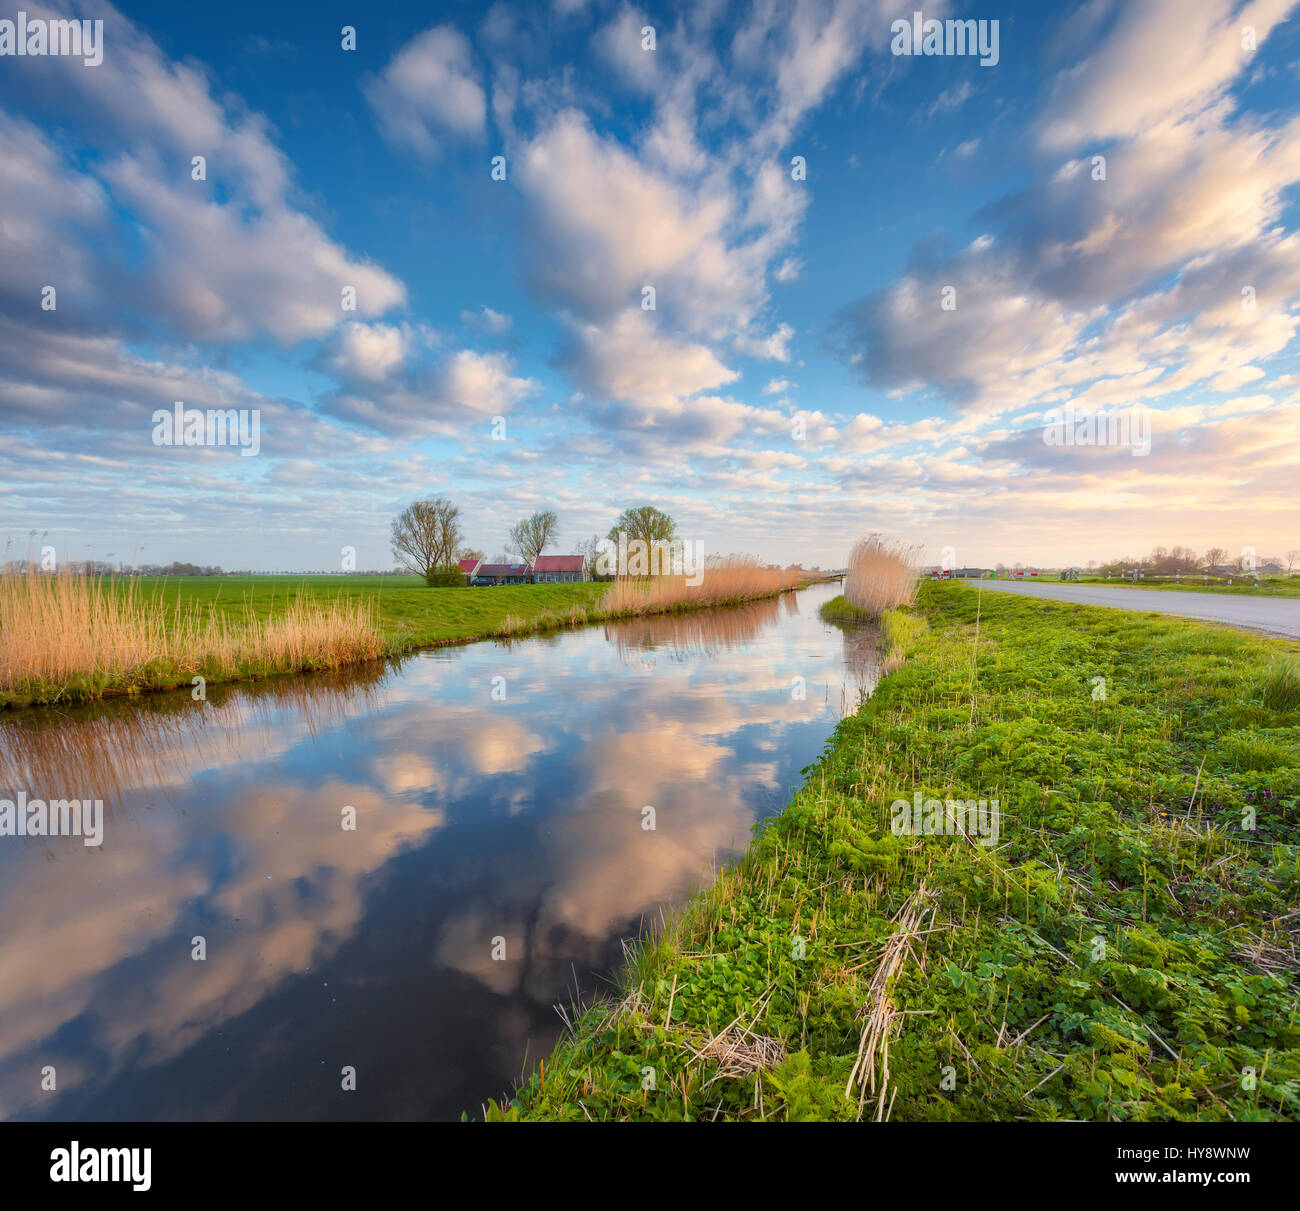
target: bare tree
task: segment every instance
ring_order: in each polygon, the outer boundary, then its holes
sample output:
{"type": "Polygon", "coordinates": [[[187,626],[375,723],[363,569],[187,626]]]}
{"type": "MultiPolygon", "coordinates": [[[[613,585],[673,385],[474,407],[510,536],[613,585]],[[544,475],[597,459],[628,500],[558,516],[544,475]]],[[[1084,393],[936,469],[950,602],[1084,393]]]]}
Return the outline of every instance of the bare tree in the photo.
{"type": "Polygon", "coordinates": [[[1213,572],[1215,568],[1224,564],[1228,557],[1228,553],[1226,549],[1216,547],[1208,549],[1204,557],[1204,561],[1207,571],[1213,572]]]}
{"type": "Polygon", "coordinates": [[[510,546],[530,568],[538,556],[554,540],[558,525],[557,514],[551,510],[542,510],[534,513],[531,517],[520,520],[510,531],[510,546]]]}
{"type": "Polygon", "coordinates": [[[1286,551],[1285,556],[1287,571],[1291,572],[1300,560],[1300,548],[1286,551]]]}
{"type": "Polygon", "coordinates": [[[459,523],[460,509],[445,498],[438,497],[415,502],[406,508],[392,523],[391,543],[394,556],[409,570],[425,577],[427,583],[431,583],[436,570],[453,566],[463,536],[459,523]]]}
{"type": "Polygon", "coordinates": [[[575,552],[583,557],[583,567],[584,577],[588,580],[596,580],[597,573],[596,566],[601,550],[602,539],[599,534],[595,534],[589,539],[578,543],[575,552]]]}

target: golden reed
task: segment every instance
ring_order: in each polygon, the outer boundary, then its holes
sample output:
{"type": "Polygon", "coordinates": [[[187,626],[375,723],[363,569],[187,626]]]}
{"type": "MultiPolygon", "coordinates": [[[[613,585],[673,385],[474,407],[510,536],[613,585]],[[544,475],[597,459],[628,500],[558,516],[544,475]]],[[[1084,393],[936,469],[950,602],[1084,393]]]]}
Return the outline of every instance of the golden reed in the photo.
{"type": "Polygon", "coordinates": [[[921,550],[874,533],[856,542],[851,550],[845,583],[844,597],[851,603],[876,618],[886,610],[912,604],[916,591],[921,550]]]}
{"type": "Polygon", "coordinates": [[[601,604],[602,611],[615,616],[665,612],[676,609],[744,602],[770,596],[795,587],[805,574],[799,567],[779,568],[766,567],[753,557],[741,555],[707,557],[699,584],[690,584],[684,575],[643,578],[621,578],[612,584],[601,604]]]}
{"type": "Polygon", "coordinates": [[[175,684],[196,674],[214,678],[333,667],[381,655],[382,639],[373,603],[332,601],[325,605],[300,594],[272,619],[258,618],[249,607],[243,617],[231,619],[211,604],[177,601],[168,607],[158,587],[146,594],[134,578],[119,579],[81,574],[8,571],[0,575],[0,693],[49,701],[69,690],[86,697],[139,685],[175,684]]]}

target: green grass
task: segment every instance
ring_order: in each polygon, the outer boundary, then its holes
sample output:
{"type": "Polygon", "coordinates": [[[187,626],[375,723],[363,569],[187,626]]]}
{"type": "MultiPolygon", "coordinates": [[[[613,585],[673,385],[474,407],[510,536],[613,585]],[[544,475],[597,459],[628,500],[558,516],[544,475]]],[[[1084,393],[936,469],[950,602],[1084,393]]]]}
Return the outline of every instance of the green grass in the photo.
{"type": "Polygon", "coordinates": [[[595,608],[608,585],[596,583],[504,586],[489,588],[428,588],[420,577],[276,576],[188,577],[159,580],[141,579],[140,584],[146,596],[156,590],[169,608],[178,599],[214,605],[232,617],[243,617],[248,608],[259,617],[270,617],[283,609],[300,590],[315,599],[372,599],[377,603],[381,627],[394,650],[462,642],[518,632],[520,622],[549,620],[553,623],[576,607],[595,608]]]}
{"type": "Polygon", "coordinates": [[[884,620],[906,657],[855,715],[844,720],[785,812],[760,827],[747,855],[636,950],[614,996],[576,1016],[575,1029],[505,1105],[488,1104],[490,1119],[844,1119],[876,1117],[879,1093],[844,1095],[870,1011],[891,1010],[886,1106],[893,1120],[1251,1120],[1300,1118],[1300,1030],[1296,961],[1300,891],[1300,721],[1292,692],[1275,688],[1296,645],[1199,623],[990,594],[951,584],[922,584],[911,624],[884,620]],[[1003,820],[996,849],[958,837],[893,835],[891,803],[925,797],[998,800],[1003,820]],[[700,1052],[730,1025],[765,1043],[750,1069],[727,1070],[700,1052]],[[906,909],[921,917],[895,972],[872,992],[906,909]]]}
{"type": "MultiPolygon", "coordinates": [[[[1107,581],[1104,577],[1084,576],[1076,583],[1120,588],[1155,591],[1196,592],[1242,596],[1300,597],[1300,576],[1264,578],[1258,586],[1252,581],[1238,579],[1234,584],[1216,583],[1205,584],[1191,578],[1178,582],[1156,582],[1113,579],[1107,581]]],[[[1046,579],[1056,582],[1057,578],[1051,577],[1046,579]]]]}
{"type": "Polygon", "coordinates": [[[841,594],[822,604],[819,609],[819,616],[825,621],[835,624],[844,624],[867,623],[871,621],[869,613],[850,602],[841,594]]]}
{"type": "MultiPolygon", "coordinates": [[[[486,639],[516,638],[632,616],[628,612],[601,608],[609,583],[591,583],[503,586],[488,588],[429,588],[420,577],[270,576],[138,578],[137,594],[160,603],[165,615],[173,615],[176,604],[196,603],[238,621],[251,616],[266,620],[280,615],[297,596],[325,603],[335,599],[374,601],[382,634],[384,655],[396,655],[419,648],[460,644],[486,639]]],[[[190,684],[190,676],[157,663],[106,683],[103,678],[75,678],[61,684],[28,685],[0,691],[0,709],[52,702],[70,702],[190,684]]],[[[237,676],[211,675],[208,682],[255,678],[296,669],[245,669],[237,676]]],[[[684,603],[646,612],[685,612],[702,606],[684,603]]],[[[713,602],[709,609],[744,604],[746,598],[713,602]]],[[[125,580],[110,583],[125,592],[125,580]]]]}
{"type": "Polygon", "coordinates": [[[1279,659],[1262,672],[1259,687],[1259,692],[1262,703],[1271,709],[1281,711],[1300,711],[1300,661],[1295,660],[1279,659]]]}
{"type": "Polygon", "coordinates": [[[267,576],[140,579],[139,583],[146,596],[156,590],[169,608],[179,599],[214,605],[234,618],[243,617],[249,608],[256,616],[271,617],[300,592],[325,602],[335,597],[376,600],[382,629],[394,650],[462,643],[485,638],[507,637],[603,620],[612,616],[598,608],[609,583],[498,586],[490,588],[427,588],[420,577],[267,576]]]}

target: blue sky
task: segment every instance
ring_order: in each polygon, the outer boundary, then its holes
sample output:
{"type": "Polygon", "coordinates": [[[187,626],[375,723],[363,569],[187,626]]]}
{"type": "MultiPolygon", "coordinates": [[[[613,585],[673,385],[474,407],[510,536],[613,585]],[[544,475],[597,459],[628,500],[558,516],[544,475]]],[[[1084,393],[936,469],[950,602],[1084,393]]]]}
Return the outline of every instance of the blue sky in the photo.
{"type": "Polygon", "coordinates": [[[657,503],[708,549],[835,566],[853,539],[875,528],[966,562],[1081,563],[1167,543],[1277,554],[1300,546],[1294,490],[1300,411],[1294,340],[1300,295],[1295,184],[1300,180],[1300,40],[1289,0],[1091,0],[1081,5],[922,5],[924,18],[997,21],[999,57],[893,55],[891,24],[917,7],[860,0],[646,7],[578,0],[546,4],[16,5],[0,17],[103,19],[103,63],[52,56],[0,58],[0,530],[23,554],[33,529],[62,555],[293,570],[337,568],[346,545],[363,568],[389,567],[388,521],[410,499],[442,493],[461,503],[468,541],[495,555],[512,521],[543,505],[560,513],[562,550],[609,526],[623,506],[657,503]],[[153,415],[181,400],[187,407],[253,409],[260,415],[261,450],[155,445],[153,415]],[[1063,408],[1149,411],[1151,448],[1047,445],[1044,421],[1063,408]]]}

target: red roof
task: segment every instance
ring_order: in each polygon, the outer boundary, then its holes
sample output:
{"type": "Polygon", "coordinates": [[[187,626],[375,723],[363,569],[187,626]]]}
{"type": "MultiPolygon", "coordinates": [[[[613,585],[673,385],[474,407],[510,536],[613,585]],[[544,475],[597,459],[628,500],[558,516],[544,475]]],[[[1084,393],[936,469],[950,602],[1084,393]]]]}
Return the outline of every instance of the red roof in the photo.
{"type": "Polygon", "coordinates": [[[582,555],[539,555],[534,562],[534,572],[539,573],[548,572],[552,573],[563,572],[582,573],[584,560],[582,555]]]}
{"type": "Polygon", "coordinates": [[[458,561],[459,568],[467,575],[473,575],[482,560],[471,558],[466,558],[458,561]]]}

